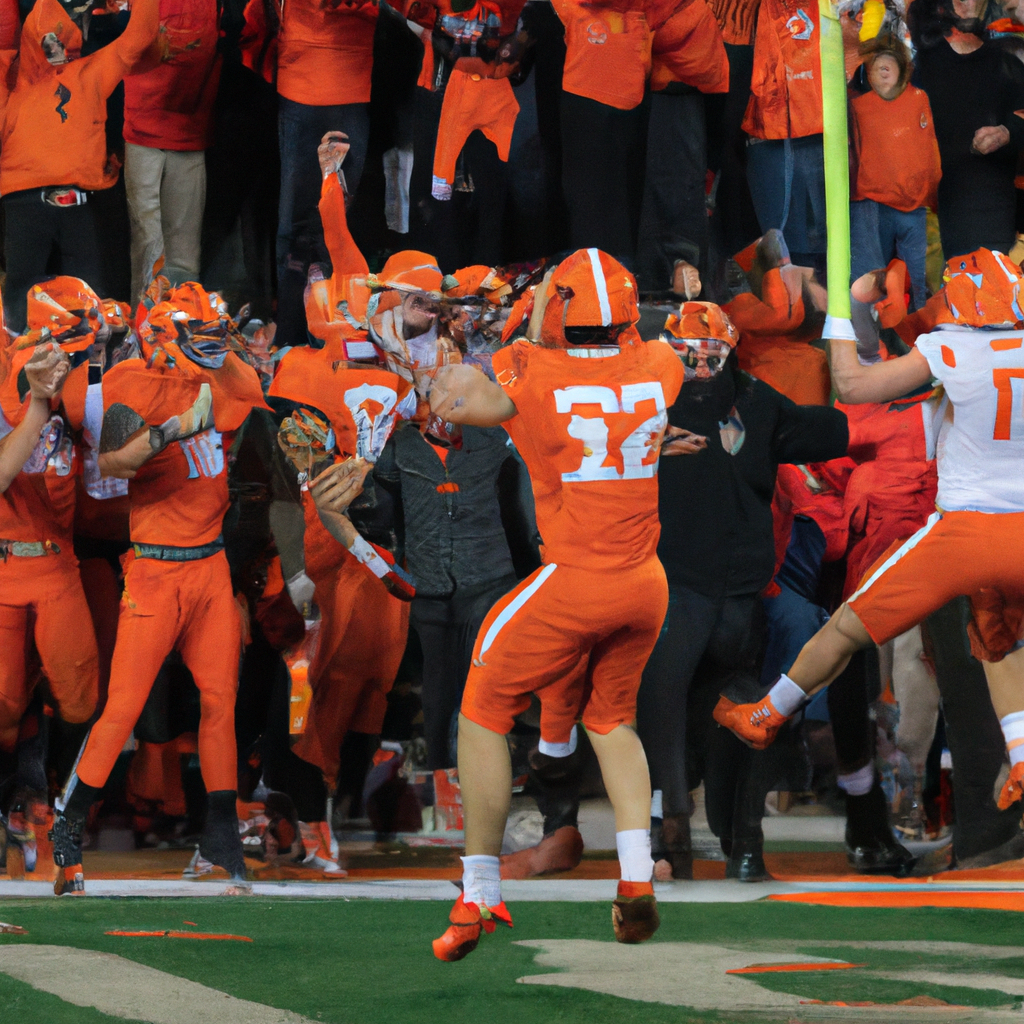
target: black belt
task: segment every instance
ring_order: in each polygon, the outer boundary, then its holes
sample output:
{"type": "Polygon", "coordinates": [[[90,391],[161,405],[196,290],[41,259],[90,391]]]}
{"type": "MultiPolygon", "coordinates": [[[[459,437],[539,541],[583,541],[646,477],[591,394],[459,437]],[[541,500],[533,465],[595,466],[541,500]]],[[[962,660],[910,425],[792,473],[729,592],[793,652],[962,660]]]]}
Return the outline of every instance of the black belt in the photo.
{"type": "Polygon", "coordinates": [[[132,547],[137,558],[146,558],[176,562],[184,562],[205,559],[224,550],[224,537],[220,536],[210,543],[194,547],[164,546],[133,542],[132,547]]]}

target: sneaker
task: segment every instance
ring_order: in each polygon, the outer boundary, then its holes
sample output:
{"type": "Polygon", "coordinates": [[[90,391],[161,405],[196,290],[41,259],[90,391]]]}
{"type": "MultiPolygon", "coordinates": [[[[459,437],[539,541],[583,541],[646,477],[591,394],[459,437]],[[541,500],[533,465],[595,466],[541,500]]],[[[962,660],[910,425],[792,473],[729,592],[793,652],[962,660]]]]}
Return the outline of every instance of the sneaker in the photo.
{"type": "Polygon", "coordinates": [[[612,921],[616,940],[621,943],[636,944],[647,940],[657,931],[660,921],[652,883],[635,883],[620,880],[616,897],[612,905],[612,921]]]}
{"type": "Polygon", "coordinates": [[[82,867],[82,835],[84,828],[84,821],[72,821],[66,818],[63,813],[55,810],[52,827],[48,835],[53,847],[53,859],[58,869],[54,884],[54,891],[57,896],[85,894],[84,875],[82,867]]]}
{"type": "Polygon", "coordinates": [[[745,704],[737,704],[723,696],[719,700],[713,712],[714,720],[729,729],[742,741],[754,749],[761,750],[766,749],[774,740],[781,726],[790,720],[790,716],[781,715],[774,707],[767,696],[757,703],[745,704]]]}
{"type": "Polygon", "coordinates": [[[442,961],[453,962],[461,960],[476,948],[482,931],[489,933],[494,932],[497,921],[512,927],[511,915],[503,902],[495,907],[479,907],[474,903],[464,901],[464,895],[460,894],[449,915],[450,925],[444,934],[432,943],[434,955],[442,961]]]}
{"type": "Polygon", "coordinates": [[[299,821],[299,825],[304,851],[302,866],[321,871],[326,877],[346,877],[348,873],[338,862],[337,844],[330,832],[330,827],[326,821],[308,823],[299,821]]]}
{"type": "Polygon", "coordinates": [[[81,864],[68,867],[58,867],[54,883],[54,893],[58,896],[73,895],[85,895],[84,874],[81,864]]]}
{"type": "Polygon", "coordinates": [[[214,864],[210,861],[202,857],[197,846],[189,864],[183,871],[183,878],[200,878],[212,873],[214,869],[214,864]]]}
{"type": "Polygon", "coordinates": [[[1000,810],[1006,810],[1024,797],[1024,762],[1019,762],[1012,766],[1009,776],[1003,786],[998,799],[997,805],[1000,810]]]}

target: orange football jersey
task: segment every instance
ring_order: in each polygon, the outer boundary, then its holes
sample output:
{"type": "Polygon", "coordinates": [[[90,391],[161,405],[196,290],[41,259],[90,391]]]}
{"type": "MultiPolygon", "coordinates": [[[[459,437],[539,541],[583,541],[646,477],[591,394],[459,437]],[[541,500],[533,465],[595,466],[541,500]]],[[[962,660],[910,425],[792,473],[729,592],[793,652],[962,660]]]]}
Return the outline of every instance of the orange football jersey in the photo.
{"type": "Polygon", "coordinates": [[[284,356],[269,391],[269,395],[311,405],[327,416],[335,433],[339,451],[345,455],[356,455],[376,462],[399,417],[408,418],[415,410],[415,398],[405,402],[411,391],[411,384],[392,372],[371,367],[351,366],[332,360],[325,350],[295,347],[284,356]]]}
{"type": "Polygon", "coordinates": [[[227,453],[235,434],[251,407],[264,404],[256,372],[230,352],[221,370],[206,369],[195,364],[169,343],[176,364],[147,368],[143,359],[126,360],[112,368],[103,378],[103,401],[105,413],[116,402],[130,407],[150,426],[157,426],[188,409],[197,400],[202,382],[212,385],[214,426],[190,438],[174,441],[144,464],[129,483],[131,541],[142,543],[189,547],[210,543],[220,536],[223,518],[228,506],[227,453]]]}
{"type": "Polygon", "coordinates": [[[683,364],[668,344],[658,341],[623,346],[620,350],[567,350],[541,347],[520,340],[494,354],[493,365],[498,382],[516,405],[518,415],[503,424],[530,470],[544,561],[596,570],[632,567],[655,555],[659,534],[657,468],[669,408],[677,397],[684,377],[683,364]]]}

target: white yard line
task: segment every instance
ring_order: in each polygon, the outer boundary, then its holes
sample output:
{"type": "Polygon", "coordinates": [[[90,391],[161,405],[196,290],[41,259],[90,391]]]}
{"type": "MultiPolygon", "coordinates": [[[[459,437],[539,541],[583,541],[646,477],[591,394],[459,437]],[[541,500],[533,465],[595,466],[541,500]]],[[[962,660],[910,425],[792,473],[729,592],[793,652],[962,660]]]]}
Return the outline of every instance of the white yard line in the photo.
{"type": "Polygon", "coordinates": [[[186,979],[135,962],[116,955],[55,945],[12,944],[0,947],[0,972],[77,1006],[94,1008],[110,1016],[153,1024],[315,1024],[310,1019],[289,1011],[238,998],[186,979]]]}

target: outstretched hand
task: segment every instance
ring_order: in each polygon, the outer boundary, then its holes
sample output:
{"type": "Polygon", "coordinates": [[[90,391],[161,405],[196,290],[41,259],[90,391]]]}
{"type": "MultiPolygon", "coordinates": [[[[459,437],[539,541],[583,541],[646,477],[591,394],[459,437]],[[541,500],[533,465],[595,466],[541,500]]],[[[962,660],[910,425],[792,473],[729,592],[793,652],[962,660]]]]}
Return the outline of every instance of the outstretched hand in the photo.
{"type": "Polygon", "coordinates": [[[666,429],[665,438],[662,444],[661,455],[665,456],[686,455],[696,454],[707,447],[707,440],[706,436],[696,434],[683,428],[669,425],[666,429]]]}
{"type": "Polygon", "coordinates": [[[69,370],[70,364],[68,356],[55,342],[35,346],[33,354],[24,367],[32,398],[48,401],[60,393],[69,370]]]}

